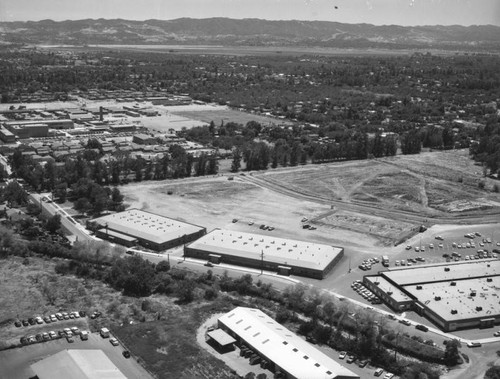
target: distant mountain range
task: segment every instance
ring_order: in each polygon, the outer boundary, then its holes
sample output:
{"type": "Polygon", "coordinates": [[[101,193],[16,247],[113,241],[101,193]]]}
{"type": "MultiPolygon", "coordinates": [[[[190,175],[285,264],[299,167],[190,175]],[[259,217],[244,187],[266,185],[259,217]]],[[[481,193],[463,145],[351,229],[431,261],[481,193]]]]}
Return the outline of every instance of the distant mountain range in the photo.
{"type": "Polygon", "coordinates": [[[51,20],[45,20],[34,22],[0,22],[0,42],[4,43],[81,45],[100,44],[224,45],[239,46],[312,46],[345,48],[424,49],[428,48],[455,50],[500,52],[500,27],[491,25],[479,26],[424,26],[404,27],[395,25],[377,26],[366,24],[348,24],[320,21],[272,21],[257,19],[242,19],[217,18],[199,19],[182,18],[174,20],[148,20],[144,21],[92,19],[56,22],[51,20]]]}

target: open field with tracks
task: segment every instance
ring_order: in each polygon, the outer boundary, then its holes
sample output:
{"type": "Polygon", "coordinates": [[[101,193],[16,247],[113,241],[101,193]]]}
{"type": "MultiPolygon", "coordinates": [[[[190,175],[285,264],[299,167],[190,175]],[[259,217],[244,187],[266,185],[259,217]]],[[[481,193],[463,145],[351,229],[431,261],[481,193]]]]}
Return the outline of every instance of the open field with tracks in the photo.
{"type": "Polygon", "coordinates": [[[481,168],[469,159],[467,151],[421,153],[414,156],[399,156],[377,160],[355,161],[277,169],[260,172],[244,173],[235,176],[223,175],[207,178],[195,178],[157,183],[136,183],[122,187],[127,203],[133,207],[149,210],[207,227],[208,231],[214,228],[228,228],[252,232],[263,232],[258,228],[261,224],[272,225],[280,236],[343,245],[348,244],[360,246],[391,245],[414,234],[420,225],[496,222],[500,208],[500,195],[490,190],[495,182],[483,177],[481,168]],[[320,229],[311,231],[302,228],[301,220],[305,216],[320,229]],[[479,189],[478,182],[485,179],[485,189],[479,189]]]}

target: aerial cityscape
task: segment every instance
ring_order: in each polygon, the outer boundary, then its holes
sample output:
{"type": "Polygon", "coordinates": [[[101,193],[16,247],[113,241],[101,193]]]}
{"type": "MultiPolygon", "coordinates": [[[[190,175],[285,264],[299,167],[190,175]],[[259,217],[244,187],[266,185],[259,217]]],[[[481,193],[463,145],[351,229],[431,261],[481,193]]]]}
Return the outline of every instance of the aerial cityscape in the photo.
{"type": "Polygon", "coordinates": [[[143,7],[126,0],[119,7],[91,0],[83,6],[50,0],[8,0],[0,6],[0,340],[0,379],[180,378],[185,379],[369,379],[500,379],[500,50],[500,4],[486,0],[480,13],[469,1],[298,1],[248,4],[242,1],[190,0],[179,6],[153,0],[143,7]]]}

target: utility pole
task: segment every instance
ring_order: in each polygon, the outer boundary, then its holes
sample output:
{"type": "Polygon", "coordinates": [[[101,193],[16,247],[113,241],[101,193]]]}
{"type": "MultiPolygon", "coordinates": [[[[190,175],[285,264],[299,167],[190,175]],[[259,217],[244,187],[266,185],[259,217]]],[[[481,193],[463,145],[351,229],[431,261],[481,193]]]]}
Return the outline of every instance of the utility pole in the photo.
{"type": "Polygon", "coordinates": [[[263,259],[264,255],[263,250],[261,252],[261,275],[263,275],[263,269],[264,263],[263,259]]]}

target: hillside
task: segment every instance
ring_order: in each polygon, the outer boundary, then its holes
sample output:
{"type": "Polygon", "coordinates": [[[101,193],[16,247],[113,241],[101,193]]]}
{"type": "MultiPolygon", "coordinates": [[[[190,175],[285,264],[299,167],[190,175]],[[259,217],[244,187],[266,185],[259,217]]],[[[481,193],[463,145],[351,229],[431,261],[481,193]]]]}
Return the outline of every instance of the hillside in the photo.
{"type": "Polygon", "coordinates": [[[500,51],[500,27],[488,25],[482,26],[427,26],[405,27],[395,25],[377,26],[366,24],[346,24],[334,22],[314,21],[272,21],[257,19],[246,19],[240,20],[224,18],[194,19],[183,18],[174,20],[149,20],[143,21],[91,19],[55,22],[51,20],[32,22],[0,22],[0,36],[3,43],[84,45],[89,44],[186,44],[250,46],[314,46],[351,48],[434,48],[456,50],[485,51],[495,52],[500,51]]]}

